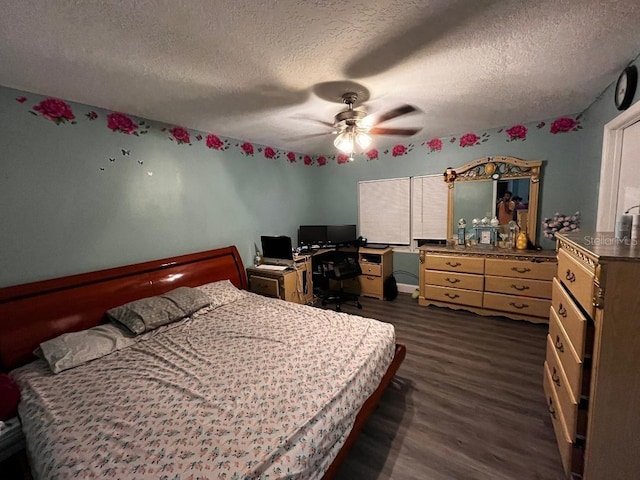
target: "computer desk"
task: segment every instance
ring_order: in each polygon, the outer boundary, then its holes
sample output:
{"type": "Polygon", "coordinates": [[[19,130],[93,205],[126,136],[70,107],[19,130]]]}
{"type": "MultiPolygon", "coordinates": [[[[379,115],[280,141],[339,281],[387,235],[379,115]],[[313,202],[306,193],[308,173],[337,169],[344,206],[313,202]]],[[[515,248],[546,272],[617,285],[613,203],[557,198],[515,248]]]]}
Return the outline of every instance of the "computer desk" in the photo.
{"type": "Polygon", "coordinates": [[[311,255],[294,255],[294,266],[285,270],[276,270],[262,269],[251,266],[246,268],[249,287],[249,291],[263,295],[301,304],[309,304],[313,302],[313,288],[311,255]]]}

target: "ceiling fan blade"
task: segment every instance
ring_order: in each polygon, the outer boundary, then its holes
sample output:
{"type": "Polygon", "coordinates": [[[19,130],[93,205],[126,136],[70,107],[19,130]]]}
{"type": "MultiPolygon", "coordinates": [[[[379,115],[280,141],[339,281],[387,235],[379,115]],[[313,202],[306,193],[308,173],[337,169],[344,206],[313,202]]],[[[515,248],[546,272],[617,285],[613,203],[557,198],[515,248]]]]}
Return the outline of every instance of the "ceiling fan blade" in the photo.
{"type": "Polygon", "coordinates": [[[400,106],[385,113],[381,114],[373,114],[371,119],[372,125],[377,125],[379,124],[400,116],[412,113],[417,111],[417,108],[407,104],[400,106]]]}
{"type": "Polygon", "coordinates": [[[292,117],[290,117],[299,120],[312,121],[312,122],[321,124],[329,127],[333,129],[334,125],[332,122],[329,122],[306,116],[297,115],[292,117]]]}
{"type": "Polygon", "coordinates": [[[373,127],[367,132],[371,134],[386,135],[410,136],[417,133],[423,129],[421,128],[393,128],[373,127]]]}
{"type": "Polygon", "coordinates": [[[308,139],[322,136],[331,135],[337,132],[333,131],[328,131],[330,132],[326,132],[310,134],[292,137],[284,138],[281,140],[288,141],[295,141],[308,139]]]}

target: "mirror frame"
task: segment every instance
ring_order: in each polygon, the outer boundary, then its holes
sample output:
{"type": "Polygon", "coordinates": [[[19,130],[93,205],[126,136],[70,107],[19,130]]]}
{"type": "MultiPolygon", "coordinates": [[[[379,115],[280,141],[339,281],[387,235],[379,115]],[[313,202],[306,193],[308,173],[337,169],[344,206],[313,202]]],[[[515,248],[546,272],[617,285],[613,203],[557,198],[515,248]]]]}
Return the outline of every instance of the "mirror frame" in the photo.
{"type": "Polygon", "coordinates": [[[448,184],[447,238],[452,238],[454,233],[453,224],[454,189],[457,182],[530,178],[530,186],[526,232],[530,241],[535,244],[537,228],[537,218],[539,195],[539,185],[543,161],[526,161],[512,156],[489,156],[475,160],[456,169],[447,168],[444,174],[444,179],[448,184]]]}

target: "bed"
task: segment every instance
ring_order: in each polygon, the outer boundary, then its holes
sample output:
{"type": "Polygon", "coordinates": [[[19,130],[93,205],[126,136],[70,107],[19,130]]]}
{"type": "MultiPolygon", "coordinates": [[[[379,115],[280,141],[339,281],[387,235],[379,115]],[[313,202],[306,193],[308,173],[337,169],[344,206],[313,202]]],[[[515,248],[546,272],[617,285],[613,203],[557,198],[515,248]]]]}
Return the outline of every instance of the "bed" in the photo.
{"type": "Polygon", "coordinates": [[[396,343],[393,327],[383,322],[258,296],[246,291],[247,282],[242,262],[235,247],[224,248],[134,265],[0,289],[0,359],[2,371],[9,371],[21,387],[22,398],[19,410],[25,434],[30,465],[35,478],[105,477],[122,478],[332,478],[405,356],[405,347],[396,343]],[[105,323],[105,312],[121,305],[174,291],[178,287],[193,287],[209,296],[213,303],[182,319],[142,333],[114,352],[54,375],[47,361],[34,357],[38,345],[64,333],[84,331],[105,323]]]}

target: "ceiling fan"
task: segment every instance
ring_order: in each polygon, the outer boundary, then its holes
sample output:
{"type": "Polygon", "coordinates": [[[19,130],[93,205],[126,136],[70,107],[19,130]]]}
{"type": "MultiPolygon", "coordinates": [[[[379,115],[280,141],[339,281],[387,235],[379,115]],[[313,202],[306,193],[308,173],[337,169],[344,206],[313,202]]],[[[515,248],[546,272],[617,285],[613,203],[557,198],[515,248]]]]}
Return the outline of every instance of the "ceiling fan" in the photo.
{"type": "Polygon", "coordinates": [[[423,127],[415,128],[386,128],[379,125],[392,119],[418,111],[415,107],[405,104],[382,114],[373,114],[369,115],[364,111],[353,109],[358,100],[358,94],[354,92],[347,92],[341,96],[343,103],[347,104],[347,109],[335,115],[333,123],[320,121],[320,123],[332,127],[333,131],[311,136],[321,135],[338,134],[333,143],[339,150],[352,157],[357,147],[366,150],[370,145],[372,141],[371,135],[385,135],[410,136],[420,131],[423,127]]]}

